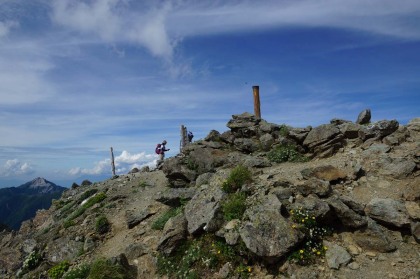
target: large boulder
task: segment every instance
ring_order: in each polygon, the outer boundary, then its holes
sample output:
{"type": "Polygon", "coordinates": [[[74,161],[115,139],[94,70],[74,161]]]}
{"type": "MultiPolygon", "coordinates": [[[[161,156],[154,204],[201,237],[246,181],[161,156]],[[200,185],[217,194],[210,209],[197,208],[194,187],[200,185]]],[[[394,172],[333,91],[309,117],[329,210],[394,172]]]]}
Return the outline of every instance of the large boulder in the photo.
{"type": "Polygon", "coordinates": [[[373,219],[381,223],[397,227],[409,227],[410,223],[409,216],[404,204],[402,202],[391,199],[374,198],[366,205],[365,210],[366,214],[373,219]]]}
{"type": "Polygon", "coordinates": [[[282,257],[290,251],[302,240],[303,236],[301,232],[292,228],[292,223],[281,215],[281,204],[275,195],[267,195],[260,199],[260,201],[255,205],[247,209],[245,213],[245,218],[248,218],[248,221],[244,222],[240,229],[240,235],[247,248],[258,256],[268,259],[273,259],[282,257]]]}
{"type": "Polygon", "coordinates": [[[351,209],[337,197],[332,197],[327,200],[328,203],[332,208],[338,218],[345,227],[351,228],[355,229],[363,227],[367,225],[367,221],[366,217],[360,215],[351,209]]]}
{"type": "Polygon", "coordinates": [[[359,131],[359,138],[360,138],[364,141],[371,138],[379,140],[391,134],[397,130],[399,126],[399,124],[397,120],[382,120],[375,123],[371,124],[367,126],[363,126],[359,131]]]}
{"type": "Polygon", "coordinates": [[[303,181],[303,182],[296,185],[296,189],[303,195],[306,196],[310,194],[315,194],[321,197],[324,197],[328,195],[331,191],[331,187],[329,182],[315,178],[311,178],[311,179],[303,181]]]}
{"type": "Polygon", "coordinates": [[[289,129],[288,133],[288,137],[289,137],[295,140],[297,143],[302,144],[308,134],[312,129],[312,128],[313,127],[309,126],[305,128],[293,128],[289,129]]]}
{"type": "Polygon", "coordinates": [[[182,200],[189,200],[195,195],[196,189],[194,188],[168,188],[163,191],[164,192],[159,192],[156,197],[155,200],[170,206],[178,206],[180,205],[182,200]]]}
{"type": "Polygon", "coordinates": [[[221,213],[221,201],[226,194],[223,192],[220,186],[222,182],[216,184],[217,175],[214,175],[211,180],[210,185],[206,184],[201,186],[191,200],[187,204],[184,211],[188,224],[188,232],[191,234],[195,234],[199,233],[203,230],[210,232],[214,232],[218,230],[222,224],[223,220],[223,217],[221,213]]]}
{"type": "Polygon", "coordinates": [[[326,166],[321,166],[313,168],[303,169],[301,172],[303,178],[308,179],[312,178],[312,177],[330,182],[340,180],[344,180],[347,176],[346,172],[343,171],[337,168],[330,165],[324,165],[326,166]]]}
{"type": "Polygon", "coordinates": [[[181,187],[185,187],[198,176],[196,170],[190,167],[186,164],[184,164],[184,158],[180,157],[172,157],[167,159],[166,159],[162,167],[163,172],[168,179],[171,187],[177,188],[181,187]]]}
{"type": "Polygon", "coordinates": [[[391,233],[390,233],[384,228],[377,224],[373,219],[367,218],[368,223],[366,227],[365,227],[360,230],[354,232],[353,238],[358,245],[362,248],[366,250],[375,251],[384,253],[389,252],[396,250],[396,246],[391,241],[392,237],[391,233]]]}
{"type": "Polygon", "coordinates": [[[317,127],[311,130],[303,142],[304,147],[305,147],[316,156],[321,158],[330,156],[334,154],[339,148],[343,146],[342,139],[343,141],[343,136],[340,132],[336,125],[330,124],[325,124],[317,127]]]}
{"type": "Polygon", "coordinates": [[[326,252],[325,256],[327,263],[328,267],[332,269],[338,269],[342,266],[344,266],[348,264],[352,259],[351,255],[348,253],[346,249],[334,243],[326,241],[323,241],[323,245],[327,247],[328,249],[326,252]]]}
{"type": "Polygon", "coordinates": [[[295,209],[293,210],[301,209],[309,212],[320,222],[324,224],[331,222],[332,218],[332,212],[329,206],[325,201],[320,199],[315,195],[309,195],[308,197],[304,198],[297,199],[296,202],[291,205],[289,209],[295,209]]]}
{"type": "Polygon", "coordinates": [[[163,234],[159,242],[157,249],[160,252],[167,255],[172,255],[183,241],[187,238],[187,221],[183,213],[176,216],[169,219],[165,225],[163,230],[163,234]]]}
{"type": "Polygon", "coordinates": [[[370,109],[366,109],[361,112],[360,113],[356,121],[357,124],[361,124],[361,125],[370,123],[371,117],[371,111],[370,109]]]}
{"type": "Polygon", "coordinates": [[[257,134],[257,130],[256,126],[261,121],[255,117],[256,116],[247,112],[246,112],[239,115],[232,115],[232,119],[227,123],[227,127],[231,129],[231,131],[235,137],[246,137],[246,138],[254,136],[257,134]]]}

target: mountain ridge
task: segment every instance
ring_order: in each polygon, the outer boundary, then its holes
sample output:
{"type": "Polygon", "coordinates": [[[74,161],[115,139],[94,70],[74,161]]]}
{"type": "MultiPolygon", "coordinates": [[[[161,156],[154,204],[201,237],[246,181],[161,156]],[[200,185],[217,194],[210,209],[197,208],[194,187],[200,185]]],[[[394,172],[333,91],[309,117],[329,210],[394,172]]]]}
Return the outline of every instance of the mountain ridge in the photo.
{"type": "MultiPolygon", "coordinates": [[[[266,122],[248,113],[232,116],[226,126],[230,129],[223,133],[213,130],[203,139],[187,145],[179,155],[166,159],[159,169],[151,170],[146,168],[86,186],[69,188],[48,210],[40,210],[33,219],[24,222],[18,232],[0,232],[0,273],[6,278],[40,278],[56,267],[68,262],[70,270],[63,278],[87,266],[92,268],[82,278],[98,278],[97,261],[106,257],[108,265],[117,266],[122,278],[262,278],[266,279],[305,278],[315,279],[340,278],[352,279],[365,278],[416,278],[420,273],[418,262],[420,234],[420,118],[414,119],[404,127],[394,120],[363,124],[337,119],[318,127],[296,128],[266,122]],[[332,230],[317,247],[307,250],[304,224],[312,220],[332,230]],[[251,176],[239,183],[233,174],[238,175],[242,175],[245,168],[251,176]],[[310,264],[302,265],[301,258],[316,255],[310,264]],[[32,266],[24,265],[32,258],[38,259],[32,266]]],[[[107,269],[102,261],[101,270],[107,269]]]]}
{"type": "Polygon", "coordinates": [[[61,195],[67,188],[58,185],[45,179],[45,178],[38,177],[17,187],[6,187],[0,189],[0,222],[15,230],[19,229],[22,222],[35,216],[37,210],[49,208],[53,199],[59,198],[61,195]]]}

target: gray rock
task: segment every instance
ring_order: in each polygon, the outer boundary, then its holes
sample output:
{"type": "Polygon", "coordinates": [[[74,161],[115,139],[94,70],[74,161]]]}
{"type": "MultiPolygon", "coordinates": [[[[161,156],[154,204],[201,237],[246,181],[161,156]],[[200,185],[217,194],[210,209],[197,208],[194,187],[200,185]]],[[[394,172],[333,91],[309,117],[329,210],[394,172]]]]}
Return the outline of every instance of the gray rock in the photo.
{"type": "Polygon", "coordinates": [[[387,156],[385,157],[381,157],[378,163],[380,167],[379,172],[382,174],[391,176],[398,179],[404,178],[412,174],[416,168],[416,163],[408,158],[391,158],[387,156]]]}
{"type": "Polygon", "coordinates": [[[337,168],[330,165],[324,165],[326,166],[321,166],[313,168],[303,169],[301,172],[303,178],[308,179],[312,177],[327,181],[335,181],[340,179],[344,179],[348,176],[347,175],[344,171],[337,169],[337,168]]]}
{"type": "Polygon", "coordinates": [[[392,243],[391,238],[392,240],[392,235],[385,229],[377,224],[373,219],[367,218],[368,222],[368,225],[360,230],[353,233],[353,238],[358,245],[362,248],[366,250],[375,251],[384,253],[389,252],[396,250],[396,246],[392,243]]]}
{"type": "Polygon", "coordinates": [[[279,201],[283,203],[285,201],[289,200],[289,198],[294,196],[294,193],[292,189],[288,188],[287,188],[277,187],[279,188],[275,188],[270,191],[270,194],[274,194],[279,200],[279,201]]]}
{"type": "Polygon", "coordinates": [[[221,135],[218,131],[214,130],[211,130],[207,136],[206,136],[204,140],[207,141],[212,142],[216,142],[221,141],[221,135]]]}
{"type": "Polygon", "coordinates": [[[242,152],[249,153],[255,152],[255,151],[259,150],[259,145],[257,141],[249,138],[236,138],[234,141],[234,145],[236,149],[242,152]]]}
{"type": "Polygon", "coordinates": [[[125,252],[126,256],[131,260],[138,258],[148,253],[147,248],[143,243],[131,243],[130,245],[126,247],[125,252]]]}
{"type": "Polygon", "coordinates": [[[188,224],[188,233],[193,234],[199,233],[203,228],[205,231],[212,232],[217,231],[220,227],[222,223],[223,219],[220,210],[221,205],[221,201],[225,194],[221,189],[220,185],[202,185],[197,191],[193,198],[189,201],[185,207],[185,214],[188,224]]]}
{"type": "Polygon", "coordinates": [[[357,120],[356,121],[357,124],[366,124],[370,123],[371,117],[371,111],[370,109],[366,109],[359,113],[357,120]]]}
{"type": "Polygon", "coordinates": [[[168,255],[172,255],[187,237],[187,221],[183,213],[169,219],[165,225],[164,230],[163,228],[162,236],[157,247],[157,250],[162,253],[168,255]]]}
{"type": "Polygon", "coordinates": [[[339,196],[339,199],[346,205],[358,214],[363,216],[365,214],[364,210],[366,205],[358,202],[359,201],[356,201],[350,197],[342,195],[343,196],[339,196]]]}
{"type": "Polygon", "coordinates": [[[350,228],[355,228],[355,229],[363,227],[367,225],[367,221],[366,217],[360,215],[351,209],[338,198],[336,197],[332,197],[327,200],[328,204],[332,207],[336,215],[343,225],[350,228]]]}
{"type": "Polygon", "coordinates": [[[230,245],[236,245],[239,239],[239,236],[238,227],[240,223],[239,219],[235,219],[230,221],[225,225],[218,231],[214,234],[217,236],[225,238],[226,243],[230,245]]]}
{"type": "Polygon", "coordinates": [[[261,149],[264,151],[269,151],[271,148],[274,142],[274,137],[270,134],[263,134],[259,139],[261,145],[261,149]]]}
{"type": "Polygon", "coordinates": [[[196,187],[198,187],[204,184],[209,184],[209,182],[211,178],[213,175],[213,173],[204,173],[200,175],[199,175],[196,180],[196,187]]]}
{"type": "Polygon", "coordinates": [[[325,254],[325,257],[329,268],[334,269],[338,269],[342,266],[344,266],[348,264],[352,259],[351,255],[348,253],[346,249],[334,243],[326,241],[325,242],[324,240],[323,245],[327,247],[328,249],[325,254]]]}
{"type": "Polygon", "coordinates": [[[390,225],[398,227],[409,227],[410,221],[408,217],[408,213],[403,203],[392,199],[388,199],[374,198],[366,205],[365,210],[366,214],[373,219],[384,224],[390,225]]]}
{"type": "Polygon", "coordinates": [[[188,168],[188,167],[184,162],[184,158],[178,157],[172,157],[167,159],[166,159],[162,167],[162,170],[169,181],[172,187],[184,187],[194,180],[198,175],[196,171],[188,168]]]}
{"type": "Polygon", "coordinates": [[[302,208],[302,209],[307,211],[311,214],[319,221],[322,223],[326,223],[330,221],[332,216],[332,212],[329,206],[325,201],[318,198],[318,197],[314,195],[310,195],[307,197],[302,199],[298,199],[295,203],[291,205],[290,209],[294,209],[294,210],[302,208]]]}
{"type": "Polygon", "coordinates": [[[398,130],[390,135],[384,137],[382,141],[386,144],[392,146],[400,145],[402,143],[406,141],[410,134],[408,129],[407,128],[403,126],[399,126],[398,130]]]}
{"type": "Polygon", "coordinates": [[[148,208],[136,212],[132,211],[127,211],[126,214],[126,221],[128,229],[132,229],[133,228],[139,224],[144,220],[150,217],[155,214],[155,212],[151,212],[148,208]]]}
{"type": "Polygon", "coordinates": [[[25,239],[22,244],[22,250],[27,254],[29,254],[35,250],[37,246],[37,241],[35,239],[29,238],[31,239],[25,239]]]}
{"type": "Polygon", "coordinates": [[[345,138],[350,139],[354,139],[358,138],[359,134],[359,129],[360,131],[361,127],[360,125],[349,122],[347,122],[338,126],[338,127],[340,131],[344,136],[345,138]]]}
{"type": "Polygon", "coordinates": [[[343,141],[344,137],[336,126],[332,124],[325,124],[317,127],[311,130],[308,134],[303,143],[304,146],[317,157],[322,158],[328,157],[334,154],[337,150],[343,146],[343,141]]]}
{"type": "Polygon", "coordinates": [[[240,235],[247,248],[258,256],[268,259],[272,259],[279,258],[285,255],[295,247],[299,243],[303,236],[301,232],[292,228],[291,223],[280,214],[281,203],[278,200],[274,195],[269,195],[262,198],[257,205],[255,205],[247,209],[245,213],[249,221],[243,223],[240,229],[240,235]]]}
{"type": "Polygon", "coordinates": [[[243,164],[245,167],[252,168],[261,168],[270,167],[271,165],[270,161],[266,158],[257,157],[251,156],[250,156],[246,158],[243,164]]]}
{"type": "Polygon", "coordinates": [[[168,188],[162,192],[158,193],[158,195],[155,200],[165,204],[171,206],[175,207],[180,205],[182,199],[183,200],[189,200],[194,196],[196,189],[194,188],[168,188]]]}
{"type": "Polygon", "coordinates": [[[302,195],[306,196],[311,194],[315,194],[321,197],[324,197],[328,195],[331,191],[331,187],[329,182],[324,180],[321,180],[316,178],[312,178],[308,180],[306,180],[300,184],[296,184],[296,188],[302,195]]]}
{"type": "Polygon", "coordinates": [[[245,112],[245,113],[238,115],[232,115],[232,119],[227,123],[227,127],[231,129],[232,134],[236,137],[248,138],[251,137],[255,136],[257,133],[257,129],[256,125],[261,121],[255,117],[255,115],[245,112]]]}
{"type": "Polygon", "coordinates": [[[420,222],[419,222],[416,221],[411,223],[411,233],[418,244],[419,242],[420,244],[420,222]]]}
{"type": "Polygon", "coordinates": [[[405,203],[405,207],[407,210],[409,217],[414,220],[420,221],[420,204],[416,202],[410,201],[406,201],[405,203]]]}
{"type": "Polygon", "coordinates": [[[297,141],[300,144],[302,144],[308,134],[312,129],[311,125],[306,128],[295,128],[289,129],[289,131],[288,136],[293,139],[297,141]]]}
{"type": "Polygon", "coordinates": [[[391,134],[397,130],[399,126],[399,124],[397,120],[382,120],[365,127],[363,127],[359,132],[359,138],[360,138],[364,141],[371,138],[377,139],[381,139],[391,134]]]}
{"type": "MultiPolygon", "coordinates": [[[[88,252],[92,251],[95,248],[96,244],[95,239],[89,236],[88,235],[85,239],[84,243],[83,244],[83,250],[85,253],[88,252]]],[[[58,259],[56,258],[55,258],[56,260],[58,259]]]]}

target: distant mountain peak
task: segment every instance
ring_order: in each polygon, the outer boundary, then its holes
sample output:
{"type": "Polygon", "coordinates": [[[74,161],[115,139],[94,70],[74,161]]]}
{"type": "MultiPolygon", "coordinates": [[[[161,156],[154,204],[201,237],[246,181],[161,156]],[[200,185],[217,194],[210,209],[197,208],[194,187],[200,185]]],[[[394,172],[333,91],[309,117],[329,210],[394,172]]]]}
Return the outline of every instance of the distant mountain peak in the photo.
{"type": "Polygon", "coordinates": [[[63,189],[63,187],[59,186],[54,183],[49,181],[44,178],[40,177],[38,177],[34,179],[33,180],[19,186],[18,187],[19,189],[23,189],[34,190],[40,193],[47,193],[56,191],[59,189],[63,189]]]}

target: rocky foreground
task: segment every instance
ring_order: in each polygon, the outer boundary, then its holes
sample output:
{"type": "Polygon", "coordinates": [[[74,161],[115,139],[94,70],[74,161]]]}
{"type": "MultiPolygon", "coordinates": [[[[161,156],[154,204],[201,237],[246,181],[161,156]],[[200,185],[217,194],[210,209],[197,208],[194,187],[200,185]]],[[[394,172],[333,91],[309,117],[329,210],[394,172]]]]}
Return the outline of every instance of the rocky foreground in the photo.
{"type": "Polygon", "coordinates": [[[144,169],[87,186],[72,187],[47,210],[39,211],[34,219],[24,223],[18,232],[0,232],[0,278],[277,278],[420,278],[420,177],[420,118],[416,118],[404,127],[394,120],[370,123],[370,111],[360,113],[357,123],[333,118],[330,123],[316,127],[296,128],[265,122],[247,113],[236,115],[227,123],[228,132],[211,131],[205,139],[188,145],[178,156],[167,159],[159,170],[144,169]],[[95,277],[95,262],[103,258],[109,265],[118,266],[122,277],[95,277]],[[237,174],[245,176],[240,183],[232,177],[239,168],[248,171],[237,174]],[[77,270],[83,275],[75,276],[77,270]]]}

